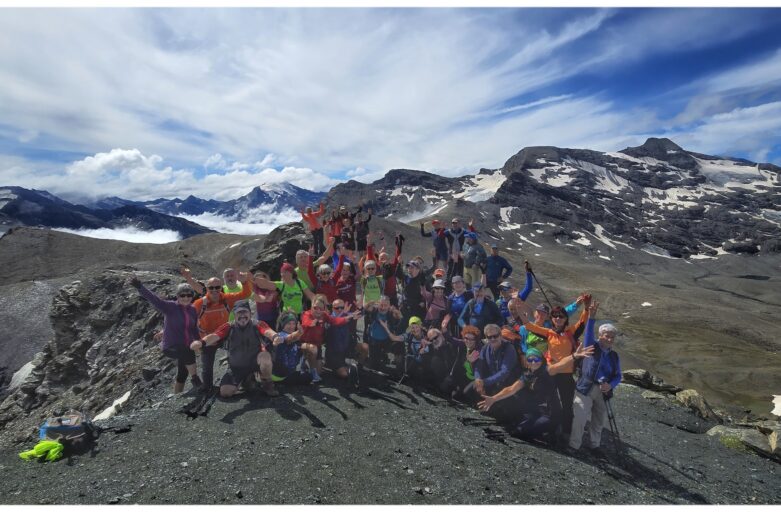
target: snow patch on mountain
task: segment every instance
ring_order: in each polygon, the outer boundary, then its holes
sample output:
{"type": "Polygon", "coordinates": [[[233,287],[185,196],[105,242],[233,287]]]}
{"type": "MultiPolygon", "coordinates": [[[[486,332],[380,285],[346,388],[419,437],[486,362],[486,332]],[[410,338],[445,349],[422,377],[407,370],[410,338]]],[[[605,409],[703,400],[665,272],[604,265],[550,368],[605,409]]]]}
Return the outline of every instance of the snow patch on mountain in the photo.
{"type": "MultiPolygon", "coordinates": [[[[399,216],[394,219],[398,221],[404,223],[410,223],[429,216],[435,215],[445,208],[449,204],[446,202],[436,205],[428,205],[424,210],[412,212],[399,216]]],[[[389,218],[393,218],[392,214],[389,218]]]]}
{"type": "Polygon", "coordinates": [[[492,198],[507,179],[505,175],[497,170],[490,174],[479,174],[468,179],[471,185],[466,185],[463,191],[453,195],[454,198],[458,198],[473,202],[477,202],[486,201],[492,198]]]}

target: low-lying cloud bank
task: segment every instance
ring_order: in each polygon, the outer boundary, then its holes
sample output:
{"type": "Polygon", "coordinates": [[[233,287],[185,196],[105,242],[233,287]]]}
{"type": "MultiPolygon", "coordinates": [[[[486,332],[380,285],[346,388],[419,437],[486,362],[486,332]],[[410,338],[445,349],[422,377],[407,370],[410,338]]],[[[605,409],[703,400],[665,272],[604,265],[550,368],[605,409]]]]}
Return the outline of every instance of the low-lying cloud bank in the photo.
{"type": "Polygon", "coordinates": [[[224,233],[246,235],[266,234],[282,224],[301,220],[301,214],[292,210],[284,210],[280,212],[274,212],[269,208],[260,207],[242,214],[242,220],[238,220],[234,217],[230,217],[211,213],[206,213],[199,215],[179,215],[178,217],[194,222],[208,228],[224,233]]]}
{"type": "Polygon", "coordinates": [[[182,240],[181,234],[177,231],[160,229],[161,230],[146,231],[131,227],[111,229],[106,228],[92,229],[85,229],[51,228],[59,231],[92,238],[104,239],[121,240],[134,243],[141,243],[162,244],[182,240]]]}

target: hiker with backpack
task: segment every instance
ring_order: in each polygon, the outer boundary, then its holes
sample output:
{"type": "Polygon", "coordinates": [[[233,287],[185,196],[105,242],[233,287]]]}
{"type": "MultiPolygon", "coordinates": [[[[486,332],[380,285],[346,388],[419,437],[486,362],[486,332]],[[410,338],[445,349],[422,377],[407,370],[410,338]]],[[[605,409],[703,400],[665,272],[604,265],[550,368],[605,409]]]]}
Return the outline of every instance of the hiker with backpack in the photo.
{"type": "Polygon", "coordinates": [[[319,205],[319,210],[315,212],[311,207],[306,207],[306,209],[301,211],[302,218],[306,226],[308,226],[309,230],[313,237],[314,250],[318,253],[325,252],[323,226],[319,220],[325,213],[325,205],[321,202],[319,205]]]}
{"type": "Polygon", "coordinates": [[[317,349],[313,346],[299,341],[303,335],[303,330],[295,314],[289,312],[282,315],[280,319],[280,328],[275,337],[272,335],[273,352],[272,381],[291,385],[306,385],[312,382],[312,373],[302,368],[305,360],[312,366],[316,363],[317,349]]]}
{"type": "Polygon", "coordinates": [[[377,274],[378,267],[376,262],[372,259],[367,259],[364,264],[362,276],[360,282],[362,293],[362,308],[370,304],[377,303],[383,294],[384,282],[377,274]]]}
{"type": "Polygon", "coordinates": [[[494,297],[498,299],[500,290],[499,282],[508,280],[514,269],[505,258],[499,255],[498,245],[493,243],[489,246],[491,253],[487,257],[485,266],[486,282],[487,286],[492,292],[494,297]]]}
{"type": "Polygon", "coordinates": [[[385,328],[391,341],[395,343],[400,343],[403,348],[403,356],[396,359],[396,369],[399,376],[409,376],[415,381],[422,382],[426,375],[424,367],[424,357],[427,353],[429,344],[426,338],[426,333],[421,320],[419,317],[413,317],[409,319],[407,331],[402,335],[397,335],[387,327],[387,321],[380,321],[381,325],[385,328]]]}
{"type": "Polygon", "coordinates": [[[195,292],[191,285],[187,283],[181,283],[176,288],[176,301],[164,300],[146,288],[136,276],[132,275],[128,280],[127,284],[134,287],[144,299],[148,301],[154,308],[162,313],[164,318],[162,341],[162,348],[164,355],[177,361],[177,372],[173,389],[174,393],[182,393],[188,374],[194,388],[200,388],[203,384],[196,371],[196,355],[190,347],[192,341],[199,338],[197,322],[197,313],[192,303],[195,292]]]}
{"type": "Polygon", "coordinates": [[[322,365],[322,346],[325,340],[325,332],[327,326],[347,326],[351,320],[357,320],[361,314],[359,310],[344,316],[337,317],[329,315],[327,298],[323,295],[319,294],[313,298],[311,309],[304,312],[301,318],[301,322],[304,332],[301,338],[302,342],[313,345],[316,349],[316,363],[310,369],[313,378],[312,383],[318,383],[321,381],[322,365]]]}
{"type": "Polygon", "coordinates": [[[446,235],[446,230],[438,219],[431,220],[432,226],[432,231],[424,231],[424,223],[420,223],[420,236],[432,238],[434,263],[437,268],[447,269],[448,255],[448,243],[446,235]]]}
{"type": "MultiPolygon", "coordinates": [[[[199,333],[201,337],[210,334],[226,323],[231,321],[230,316],[232,309],[237,301],[246,299],[251,295],[253,288],[252,273],[246,272],[239,275],[244,284],[242,290],[236,293],[224,293],[222,281],[217,277],[210,278],[206,283],[206,293],[203,297],[196,300],[193,305],[197,312],[199,333]]],[[[206,391],[210,390],[213,384],[213,369],[217,346],[204,347],[201,353],[201,371],[202,389],[206,391]]]]}
{"type": "Polygon", "coordinates": [[[481,282],[487,259],[486,251],[478,241],[477,233],[469,231],[465,234],[464,241],[465,240],[463,266],[464,264],[464,276],[465,282],[468,287],[481,282]]]}
{"type": "Polygon", "coordinates": [[[585,308],[577,323],[573,325],[569,325],[568,315],[563,307],[559,306],[552,308],[550,315],[553,328],[549,329],[531,322],[532,316],[531,307],[525,302],[518,300],[513,303],[513,314],[529,332],[547,338],[548,348],[545,354],[548,365],[548,372],[553,376],[555,385],[560,399],[562,415],[560,422],[563,436],[569,438],[573,417],[573,404],[575,389],[575,381],[573,377],[575,360],[579,358],[575,336],[576,332],[581,329],[588,319],[591,299],[590,295],[583,295],[583,301],[585,308]]]}
{"type": "Polygon", "coordinates": [[[467,290],[462,276],[453,276],[451,283],[453,291],[448,295],[446,309],[446,314],[442,321],[441,328],[443,331],[447,330],[451,336],[455,337],[459,334],[461,327],[458,321],[466,305],[474,296],[471,290],[467,290]]]}
{"type": "Polygon", "coordinates": [[[402,315],[398,308],[391,306],[388,296],[381,296],[379,302],[368,304],[364,310],[366,314],[364,322],[365,335],[369,351],[369,366],[376,371],[386,367],[388,353],[392,353],[396,356],[400,356],[404,353],[401,344],[393,344],[390,334],[398,334],[402,328],[402,315]]]}
{"type": "Polygon", "coordinates": [[[395,245],[395,252],[393,260],[388,261],[388,255],[383,249],[375,256],[374,244],[371,241],[371,237],[369,237],[369,244],[367,247],[367,261],[374,260],[378,263],[376,275],[381,278],[384,285],[382,292],[389,300],[391,305],[398,307],[399,303],[398,298],[397,281],[405,277],[400,266],[404,237],[397,233],[394,241],[395,245]]]}
{"type": "Polygon", "coordinates": [[[578,450],[581,446],[585,425],[589,422],[588,437],[592,449],[599,450],[603,428],[608,419],[607,402],[612,396],[613,390],[618,386],[622,378],[619,355],[612,349],[617,331],[616,327],[610,323],[602,324],[599,328],[597,341],[594,337],[595,317],[599,306],[599,302],[593,301],[589,307],[589,318],[586,323],[583,347],[592,348],[594,352],[582,359],[579,377],[577,381],[573,409],[573,421],[568,446],[573,450],[578,450]]]}
{"type": "Polygon", "coordinates": [[[245,382],[254,382],[255,374],[259,372],[263,391],[269,396],[274,397],[280,394],[275,390],[272,378],[273,361],[267,342],[263,337],[273,340],[278,337],[277,333],[264,322],[252,322],[250,308],[248,300],[238,300],[233,307],[235,321],[223,324],[220,328],[198,340],[193,341],[190,346],[191,350],[199,351],[203,348],[220,345],[227,351],[229,368],[222,378],[219,392],[221,397],[226,398],[233,396],[245,382]]]}
{"type": "Polygon", "coordinates": [[[457,352],[455,347],[442,331],[436,328],[430,328],[426,333],[426,338],[428,346],[428,352],[424,357],[424,367],[426,370],[426,380],[437,392],[450,393],[449,384],[447,378],[456,360],[457,352]]]}
{"type": "Polygon", "coordinates": [[[422,267],[420,263],[417,259],[413,258],[407,264],[406,268],[407,274],[402,281],[403,300],[401,303],[401,310],[405,319],[415,316],[422,318],[426,316],[426,302],[423,294],[425,290],[425,275],[422,271],[422,267]]]}
{"type": "Polygon", "coordinates": [[[447,304],[448,300],[445,295],[445,284],[442,279],[438,279],[433,282],[432,292],[424,291],[424,296],[426,300],[426,315],[424,319],[424,324],[428,327],[440,327],[447,311],[447,304]]]}
{"type": "Polygon", "coordinates": [[[277,290],[279,294],[281,311],[292,311],[299,316],[303,311],[305,298],[311,301],[314,297],[314,294],[302,280],[297,277],[294,267],[290,263],[286,262],[281,265],[280,271],[281,277],[281,281],[272,281],[259,275],[255,276],[254,282],[257,287],[266,290],[277,290]]]}
{"type": "Polygon", "coordinates": [[[337,318],[350,318],[350,323],[338,325],[332,324],[325,330],[325,366],[334,372],[339,379],[349,379],[355,387],[358,382],[358,370],[355,365],[347,363],[347,359],[352,353],[361,365],[368,359],[368,348],[365,343],[356,343],[357,339],[354,327],[356,322],[350,312],[350,307],[341,299],[337,299],[332,304],[332,317],[337,318]]]}
{"type": "Polygon", "coordinates": [[[354,228],[357,256],[358,259],[362,258],[366,253],[368,241],[368,236],[370,233],[370,228],[369,224],[372,218],[372,209],[369,207],[366,213],[359,213],[355,219],[354,228]]]}
{"type": "Polygon", "coordinates": [[[504,325],[504,320],[496,303],[486,297],[487,288],[481,283],[477,283],[472,289],[474,297],[466,303],[458,319],[458,325],[462,328],[466,325],[474,325],[480,330],[484,329],[486,325],[491,324],[504,325]]]}
{"type": "Polygon", "coordinates": [[[449,376],[451,380],[450,389],[450,395],[451,399],[462,401],[474,406],[480,398],[480,394],[476,392],[474,388],[475,375],[474,370],[478,363],[483,345],[480,330],[470,325],[461,329],[460,343],[455,343],[456,349],[455,361],[449,376]]]}
{"type": "Polygon", "coordinates": [[[269,280],[269,275],[265,272],[260,271],[255,273],[253,280],[253,292],[256,308],[256,320],[263,321],[270,326],[276,326],[278,319],[280,307],[279,294],[276,289],[272,290],[262,289],[255,284],[254,279],[257,278],[269,280]]]}
{"type": "MultiPolygon", "coordinates": [[[[510,343],[503,341],[500,327],[495,324],[489,324],[484,327],[485,344],[480,353],[480,357],[474,368],[474,391],[483,398],[494,395],[515,381],[521,371],[515,350],[510,343]]],[[[512,404],[501,404],[491,408],[490,415],[502,421],[511,417],[513,413],[512,404]]]]}

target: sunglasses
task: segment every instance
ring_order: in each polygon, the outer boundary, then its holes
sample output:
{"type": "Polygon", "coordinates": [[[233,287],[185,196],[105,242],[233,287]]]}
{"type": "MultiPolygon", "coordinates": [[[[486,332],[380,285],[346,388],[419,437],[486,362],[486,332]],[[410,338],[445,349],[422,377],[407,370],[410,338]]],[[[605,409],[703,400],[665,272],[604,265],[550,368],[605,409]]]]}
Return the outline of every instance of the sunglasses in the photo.
{"type": "Polygon", "coordinates": [[[529,357],[525,360],[529,363],[538,363],[542,361],[542,359],[538,357],[529,357]]]}
{"type": "Polygon", "coordinates": [[[223,287],[219,286],[207,286],[207,289],[212,290],[219,290],[223,287]]]}
{"type": "Polygon", "coordinates": [[[562,319],[567,318],[563,315],[552,315],[551,318],[556,319],[562,319]]]}
{"type": "Polygon", "coordinates": [[[494,335],[486,335],[486,338],[490,340],[496,340],[501,338],[500,334],[496,334],[494,335]]]}
{"type": "Polygon", "coordinates": [[[178,294],[178,297],[184,298],[187,297],[191,298],[195,295],[191,293],[181,293],[183,294],[178,294]]]}
{"type": "Polygon", "coordinates": [[[336,311],[344,310],[344,306],[339,307],[335,306],[332,309],[336,311]]]}
{"type": "Polygon", "coordinates": [[[433,337],[435,338],[428,338],[426,339],[430,342],[434,342],[437,341],[438,337],[433,337]]]}

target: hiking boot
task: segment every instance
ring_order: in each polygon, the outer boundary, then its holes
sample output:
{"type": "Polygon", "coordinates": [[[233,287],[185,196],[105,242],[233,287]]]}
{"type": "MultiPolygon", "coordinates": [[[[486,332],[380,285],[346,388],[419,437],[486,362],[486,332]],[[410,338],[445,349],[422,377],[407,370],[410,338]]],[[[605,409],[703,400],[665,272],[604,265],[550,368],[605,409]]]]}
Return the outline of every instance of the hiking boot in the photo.
{"type": "Polygon", "coordinates": [[[359,376],[358,369],[355,364],[348,367],[348,381],[355,389],[359,388],[360,382],[359,376]]]}
{"type": "Polygon", "coordinates": [[[203,386],[203,382],[197,374],[193,374],[191,377],[191,381],[194,389],[195,388],[196,388],[200,390],[203,386]]]}
{"type": "Polygon", "coordinates": [[[265,380],[261,382],[262,389],[268,397],[275,397],[279,396],[279,392],[275,389],[274,384],[271,380],[265,380]]]}

